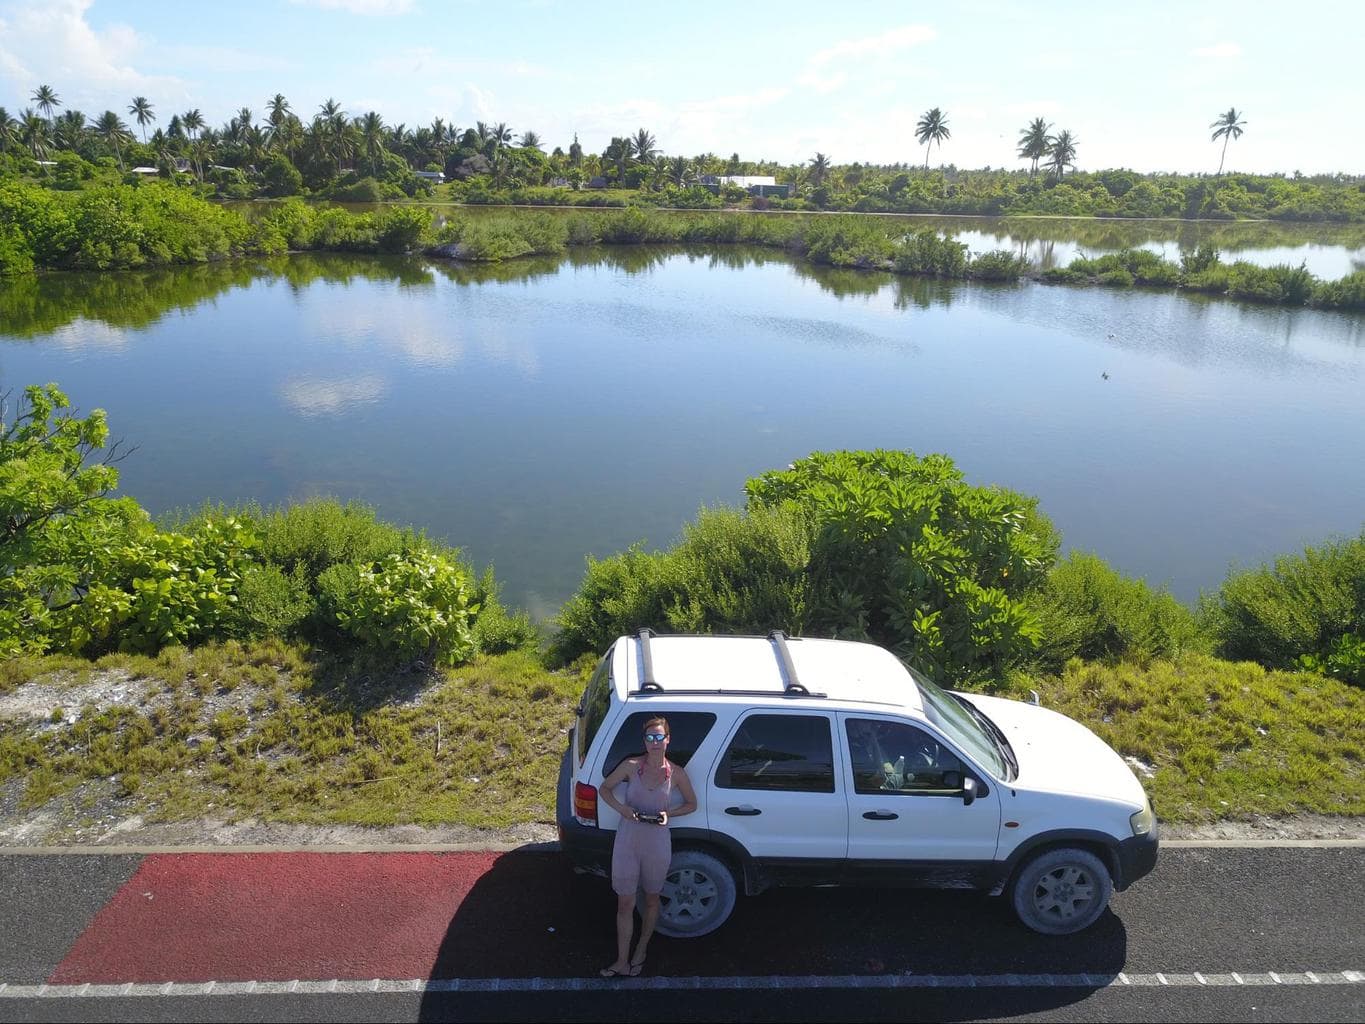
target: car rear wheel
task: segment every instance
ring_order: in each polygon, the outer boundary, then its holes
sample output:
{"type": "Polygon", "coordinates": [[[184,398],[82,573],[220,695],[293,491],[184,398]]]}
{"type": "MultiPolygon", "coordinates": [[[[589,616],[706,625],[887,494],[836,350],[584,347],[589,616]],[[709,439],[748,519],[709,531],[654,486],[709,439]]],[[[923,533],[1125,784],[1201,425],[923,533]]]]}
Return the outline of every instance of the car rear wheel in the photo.
{"type": "Polygon", "coordinates": [[[1013,906],[1020,920],[1034,931],[1049,935],[1064,935],[1079,931],[1093,924],[1104,911],[1112,891],[1112,880],[1103,862],[1091,852],[1074,848],[1059,848],[1044,852],[1025,864],[1016,877],[1012,895],[1013,906]]]}
{"type": "MultiPolygon", "coordinates": [[[[734,908],[737,894],[736,878],[730,868],[717,856],[698,850],[679,850],[674,853],[661,892],[661,906],[656,931],[668,937],[681,938],[699,937],[713,932],[727,920],[734,908]]],[[[641,895],[637,905],[640,912],[644,913],[644,901],[641,895]]]]}

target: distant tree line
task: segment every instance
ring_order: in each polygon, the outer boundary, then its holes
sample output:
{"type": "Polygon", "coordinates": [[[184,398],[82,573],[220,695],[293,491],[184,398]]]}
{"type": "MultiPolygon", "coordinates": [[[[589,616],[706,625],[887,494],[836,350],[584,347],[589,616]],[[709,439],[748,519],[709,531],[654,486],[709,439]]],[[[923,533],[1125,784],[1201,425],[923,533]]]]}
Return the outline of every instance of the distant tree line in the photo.
{"type": "Polygon", "coordinates": [[[1128,170],[1078,171],[1078,136],[1036,117],[1020,131],[1015,155],[1028,169],[929,167],[931,149],[951,139],[948,115],[938,106],[926,111],[916,124],[915,140],[926,148],[924,164],[837,164],[823,151],[796,165],[706,154],[667,154],[647,127],[613,137],[600,154],[587,151],[576,137],[547,153],[539,133],[481,121],[463,130],[439,117],[427,125],[388,124],[377,111],[352,116],[332,98],[302,117],[279,92],[266,101],[263,118],[244,106],[219,128],[211,127],[197,108],[172,114],[164,123],[147,97],[133,97],[126,109],[139,134],[113,109],[91,119],[79,110],[66,109],[53,87],[40,85],[18,118],[0,107],[0,177],[24,177],[54,188],[72,190],[159,175],[219,198],[275,198],[295,195],[358,202],[427,198],[479,204],[636,205],[694,208],[742,207],[867,212],[1212,219],[1267,218],[1310,221],[1365,222],[1365,184],[1356,176],[1222,174],[1229,143],[1241,137],[1247,122],[1235,107],[1213,121],[1210,142],[1221,143],[1217,174],[1142,174],[1128,170]],[[770,176],[794,189],[791,198],[752,197],[737,185],[700,187],[704,176],[770,176]]]}

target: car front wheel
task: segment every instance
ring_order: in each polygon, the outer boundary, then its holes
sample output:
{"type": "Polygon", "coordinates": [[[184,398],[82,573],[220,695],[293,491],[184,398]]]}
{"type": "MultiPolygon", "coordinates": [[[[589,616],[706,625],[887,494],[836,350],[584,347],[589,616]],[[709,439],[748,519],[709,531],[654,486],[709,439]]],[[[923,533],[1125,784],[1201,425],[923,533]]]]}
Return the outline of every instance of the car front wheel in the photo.
{"type": "MultiPolygon", "coordinates": [[[[716,856],[699,850],[679,850],[674,853],[661,893],[660,915],[656,927],[658,933],[675,938],[699,937],[713,932],[727,920],[734,908],[737,894],[736,878],[730,868],[716,856]]],[[[642,896],[637,907],[643,913],[644,905],[642,896]]]]}
{"type": "Polygon", "coordinates": [[[1025,864],[1016,877],[1012,897],[1014,909],[1022,922],[1034,931],[1049,935],[1064,935],[1079,931],[1093,924],[1104,911],[1112,891],[1112,880],[1103,862],[1092,853],[1077,848],[1060,848],[1046,851],[1025,864]]]}

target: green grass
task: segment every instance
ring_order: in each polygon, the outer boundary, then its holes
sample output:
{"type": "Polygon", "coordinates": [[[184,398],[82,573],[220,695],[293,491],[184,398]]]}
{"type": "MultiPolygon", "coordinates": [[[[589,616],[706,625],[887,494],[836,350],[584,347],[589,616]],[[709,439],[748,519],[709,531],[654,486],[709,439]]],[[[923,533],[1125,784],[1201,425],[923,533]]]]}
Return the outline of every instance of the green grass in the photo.
{"type": "MultiPolygon", "coordinates": [[[[301,646],[270,641],[169,649],[154,658],[120,655],[85,664],[68,658],[21,659],[0,665],[1,693],[29,680],[74,687],[114,668],[143,681],[155,698],[144,709],[82,710],[73,725],[0,723],[0,784],[22,780],[24,808],[39,807],[88,783],[107,780],[149,821],[246,818],[316,824],[455,824],[492,828],[553,819],[554,788],[565,737],[591,658],[565,671],[549,671],[536,654],[520,650],[428,676],[387,674],[381,665],[347,660],[301,646]]],[[[1189,655],[1173,660],[1111,666],[1073,661],[1057,676],[1015,676],[1005,688],[1014,697],[1036,688],[1047,706],[1086,723],[1122,754],[1138,758],[1157,771],[1144,782],[1163,820],[1191,822],[1305,812],[1364,815],[1365,691],[1317,674],[1268,671],[1256,665],[1189,655]]]]}

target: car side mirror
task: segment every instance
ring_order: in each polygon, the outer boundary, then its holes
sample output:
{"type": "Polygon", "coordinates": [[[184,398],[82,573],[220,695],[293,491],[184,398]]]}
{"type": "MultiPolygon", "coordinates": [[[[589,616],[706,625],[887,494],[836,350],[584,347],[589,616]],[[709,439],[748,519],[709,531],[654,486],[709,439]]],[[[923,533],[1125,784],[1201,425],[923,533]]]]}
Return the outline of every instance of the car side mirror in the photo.
{"type": "Polygon", "coordinates": [[[969,806],[975,801],[977,794],[977,782],[973,779],[969,777],[962,780],[962,797],[964,805],[969,806]]]}

